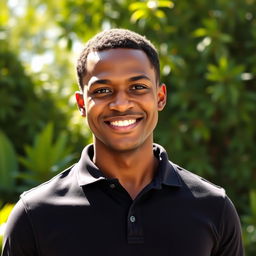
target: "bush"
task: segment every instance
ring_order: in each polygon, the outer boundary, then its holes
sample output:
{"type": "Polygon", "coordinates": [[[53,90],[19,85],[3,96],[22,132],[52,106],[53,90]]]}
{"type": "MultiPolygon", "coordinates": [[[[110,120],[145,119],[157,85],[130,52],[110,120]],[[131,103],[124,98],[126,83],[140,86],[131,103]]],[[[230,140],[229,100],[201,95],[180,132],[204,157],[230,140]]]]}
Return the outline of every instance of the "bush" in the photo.
{"type": "Polygon", "coordinates": [[[6,44],[3,44],[0,49],[0,127],[6,134],[14,144],[14,146],[17,152],[22,153],[24,144],[32,142],[35,135],[41,129],[51,120],[55,120],[55,131],[57,131],[64,128],[68,122],[68,118],[56,105],[55,100],[52,95],[42,88],[36,93],[35,84],[29,76],[25,74],[24,68],[14,53],[10,51],[6,44]]]}
{"type": "MultiPolygon", "coordinates": [[[[218,0],[214,1],[196,0],[171,1],[165,0],[123,1],[84,1],[76,0],[54,1],[39,0],[31,1],[23,17],[15,17],[21,23],[11,29],[13,37],[8,37],[9,41],[18,34],[24,50],[31,51],[31,49],[40,51],[49,50],[42,44],[33,43],[45,39],[48,28],[37,15],[44,10],[44,16],[49,21],[48,25],[54,27],[59,34],[55,37],[51,36],[49,40],[57,44],[61,42],[66,44],[66,50],[77,50],[77,42],[87,40],[94,34],[103,28],[120,27],[131,29],[147,36],[159,49],[162,71],[162,79],[168,86],[168,102],[165,110],[160,116],[159,124],[155,134],[155,140],[166,147],[172,161],[224,187],[237,207],[240,216],[246,216],[242,221],[248,256],[255,255],[256,251],[253,240],[252,230],[253,220],[247,216],[253,216],[249,207],[251,200],[249,195],[256,188],[256,149],[255,144],[256,136],[255,102],[256,102],[255,78],[256,68],[255,44],[256,38],[256,9],[255,0],[218,0]],[[29,38],[33,38],[27,48],[25,42],[29,38]],[[28,24],[34,29],[27,31],[28,24]],[[35,21],[32,25],[31,20],[35,21]]],[[[34,89],[29,93],[31,81],[24,74],[23,67],[18,66],[16,57],[9,51],[3,50],[0,60],[0,85],[0,125],[12,141],[16,141],[15,146],[21,152],[24,144],[31,144],[37,131],[45,126],[48,120],[60,120],[61,112],[55,108],[50,95],[46,93],[36,94],[34,89]],[[29,131],[23,136],[19,136],[20,131],[29,131]],[[18,92],[20,97],[9,97],[18,92]],[[17,123],[17,112],[22,118],[17,123]]],[[[55,69],[59,70],[63,81],[69,79],[69,73],[63,71],[60,61],[55,61],[55,69]]],[[[60,75],[55,81],[61,88],[60,75]]]]}

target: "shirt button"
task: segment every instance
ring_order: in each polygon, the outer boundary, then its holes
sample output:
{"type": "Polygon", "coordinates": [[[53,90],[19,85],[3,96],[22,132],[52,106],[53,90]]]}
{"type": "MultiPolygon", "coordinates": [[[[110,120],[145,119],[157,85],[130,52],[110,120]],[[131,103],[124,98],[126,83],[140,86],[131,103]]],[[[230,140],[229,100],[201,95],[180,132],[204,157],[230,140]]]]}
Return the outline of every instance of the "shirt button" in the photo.
{"type": "Polygon", "coordinates": [[[130,216],[130,220],[133,224],[136,220],[135,216],[130,216]]]}
{"type": "Polygon", "coordinates": [[[114,189],[116,187],[115,184],[111,183],[113,184],[110,184],[110,188],[114,189]]]}

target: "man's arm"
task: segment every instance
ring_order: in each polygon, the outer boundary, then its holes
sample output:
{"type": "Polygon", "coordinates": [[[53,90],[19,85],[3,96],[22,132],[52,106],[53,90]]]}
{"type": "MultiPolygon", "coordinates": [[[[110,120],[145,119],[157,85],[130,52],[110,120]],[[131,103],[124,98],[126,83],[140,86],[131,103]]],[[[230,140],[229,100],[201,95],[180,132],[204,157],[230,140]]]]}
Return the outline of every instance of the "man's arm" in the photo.
{"type": "Polygon", "coordinates": [[[244,251],[242,241],[242,235],[240,221],[235,208],[233,204],[230,199],[227,197],[225,199],[225,204],[222,215],[221,222],[219,229],[219,241],[218,248],[216,251],[215,256],[244,256],[244,251]]]}
{"type": "Polygon", "coordinates": [[[3,244],[2,256],[34,256],[38,255],[36,248],[35,238],[33,230],[21,199],[15,206],[8,219],[7,223],[7,227],[4,235],[3,244]]]}

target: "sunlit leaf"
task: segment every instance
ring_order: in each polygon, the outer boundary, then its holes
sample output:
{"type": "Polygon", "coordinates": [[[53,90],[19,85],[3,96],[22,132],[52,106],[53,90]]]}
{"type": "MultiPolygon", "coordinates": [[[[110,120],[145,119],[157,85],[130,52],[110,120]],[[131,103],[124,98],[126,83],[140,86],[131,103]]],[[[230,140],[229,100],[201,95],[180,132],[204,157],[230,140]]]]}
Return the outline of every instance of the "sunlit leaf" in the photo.
{"type": "Polygon", "coordinates": [[[147,14],[145,10],[138,10],[134,12],[131,17],[131,21],[134,22],[135,22],[144,17],[146,17],[147,14]]]}
{"type": "Polygon", "coordinates": [[[9,10],[7,6],[7,0],[1,0],[0,3],[0,11],[1,9],[0,18],[0,26],[6,26],[8,24],[9,18],[10,17],[9,10]]]}
{"type": "Polygon", "coordinates": [[[173,1],[165,1],[163,0],[161,1],[162,0],[158,1],[158,7],[160,7],[173,8],[174,6],[174,5],[173,1]]]}
{"type": "Polygon", "coordinates": [[[228,65],[228,61],[226,57],[222,57],[219,61],[220,69],[225,70],[227,69],[228,65]]]}
{"type": "Polygon", "coordinates": [[[193,35],[196,37],[202,37],[207,35],[207,30],[204,28],[199,28],[197,29],[193,32],[193,35]]]}
{"type": "Polygon", "coordinates": [[[131,3],[129,6],[129,10],[134,11],[140,9],[146,9],[147,7],[146,3],[144,2],[134,2],[136,3],[131,3]]]}
{"type": "Polygon", "coordinates": [[[160,19],[165,17],[165,13],[163,11],[159,10],[158,9],[155,13],[155,16],[159,18],[160,18],[160,19]]]}
{"type": "Polygon", "coordinates": [[[14,206],[14,204],[7,204],[1,209],[0,210],[0,225],[6,222],[14,206]]]}

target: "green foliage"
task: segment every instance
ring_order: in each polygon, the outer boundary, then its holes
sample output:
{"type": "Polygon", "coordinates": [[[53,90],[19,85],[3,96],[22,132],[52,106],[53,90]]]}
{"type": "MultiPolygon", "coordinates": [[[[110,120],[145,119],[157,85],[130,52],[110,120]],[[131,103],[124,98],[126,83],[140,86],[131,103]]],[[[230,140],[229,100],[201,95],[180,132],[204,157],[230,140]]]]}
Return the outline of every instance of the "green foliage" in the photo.
{"type": "Polygon", "coordinates": [[[14,204],[7,204],[1,209],[0,207],[0,253],[2,250],[2,245],[3,235],[5,227],[5,225],[7,221],[9,215],[14,206],[14,204]]]}
{"type": "Polygon", "coordinates": [[[0,129],[0,189],[1,199],[5,201],[10,200],[14,193],[15,189],[15,184],[14,180],[15,172],[17,172],[18,168],[18,163],[17,159],[16,154],[12,145],[12,144],[2,131],[0,129]]]}
{"type": "Polygon", "coordinates": [[[14,204],[7,204],[3,206],[0,210],[0,225],[1,225],[7,222],[8,217],[10,214],[14,206],[14,204]]]}
{"type": "Polygon", "coordinates": [[[21,163],[28,171],[19,173],[19,178],[23,179],[25,183],[31,187],[39,184],[49,179],[68,166],[73,159],[74,161],[75,155],[70,153],[72,148],[68,144],[67,135],[65,132],[61,132],[55,139],[53,136],[53,124],[49,123],[40,133],[35,136],[34,142],[33,146],[26,146],[25,148],[26,156],[19,159],[21,163]]]}
{"type": "Polygon", "coordinates": [[[2,44],[5,46],[0,48],[0,125],[1,128],[14,143],[17,152],[22,153],[24,143],[31,143],[36,133],[50,120],[59,120],[56,123],[56,130],[60,130],[60,127],[64,127],[67,122],[67,117],[63,114],[62,110],[56,107],[55,99],[44,89],[36,90],[35,86],[32,80],[25,72],[23,67],[15,54],[10,51],[6,44],[2,44]],[[26,131],[21,136],[19,135],[21,131],[26,131]]]}
{"type": "Polygon", "coordinates": [[[137,2],[131,3],[129,6],[129,10],[133,12],[130,19],[134,23],[141,19],[153,18],[157,21],[161,21],[162,19],[166,18],[166,13],[162,10],[159,8],[173,8],[175,4],[171,1],[155,0],[154,1],[150,0],[149,1],[137,2]]]}
{"type": "MultiPolygon", "coordinates": [[[[161,64],[162,81],[166,83],[168,88],[168,100],[166,108],[161,114],[158,127],[155,133],[155,140],[166,148],[173,161],[199,174],[224,187],[236,205],[240,216],[254,216],[249,208],[249,192],[255,190],[256,184],[256,125],[255,112],[256,92],[255,88],[256,76],[256,43],[256,0],[220,0],[212,1],[200,0],[190,1],[140,0],[109,0],[105,1],[79,0],[68,0],[62,1],[40,0],[30,1],[24,0],[25,6],[23,13],[17,12],[16,7],[0,7],[4,14],[0,22],[0,42],[5,46],[0,48],[0,127],[12,141],[16,150],[24,156],[23,148],[24,144],[30,144],[37,133],[51,120],[54,124],[56,134],[65,129],[77,151],[89,141],[88,129],[84,127],[74,107],[74,100],[71,96],[76,88],[74,69],[74,57],[81,51],[81,42],[85,42],[98,31],[111,27],[122,27],[134,30],[148,37],[159,50],[161,64]],[[52,56],[52,60],[40,66],[32,61],[37,57],[43,57],[46,53],[52,56]],[[26,131],[21,136],[19,131],[26,131]],[[19,58],[24,62],[21,66],[19,58]]],[[[251,233],[252,218],[249,222],[245,217],[243,224],[248,256],[255,255],[256,251],[251,233]]]]}
{"type": "Polygon", "coordinates": [[[250,213],[247,215],[243,217],[243,222],[244,224],[243,229],[243,233],[244,243],[247,249],[247,252],[251,254],[252,256],[256,249],[256,190],[252,190],[250,193],[250,213]]]}

